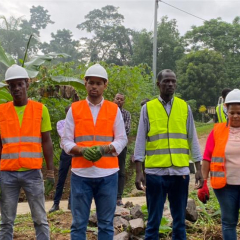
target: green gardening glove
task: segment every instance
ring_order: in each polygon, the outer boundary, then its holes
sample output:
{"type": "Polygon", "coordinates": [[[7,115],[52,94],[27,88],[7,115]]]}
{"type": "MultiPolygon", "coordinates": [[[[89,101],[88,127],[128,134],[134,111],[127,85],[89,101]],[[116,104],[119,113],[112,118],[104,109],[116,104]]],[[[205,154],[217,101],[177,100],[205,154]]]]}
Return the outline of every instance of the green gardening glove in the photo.
{"type": "Polygon", "coordinates": [[[85,150],[84,150],[83,154],[84,158],[85,158],[90,161],[95,162],[99,160],[103,155],[104,154],[104,150],[103,147],[99,146],[94,146],[89,148],[88,148],[85,150]]]}
{"type": "Polygon", "coordinates": [[[51,190],[53,189],[55,181],[54,178],[54,171],[52,170],[47,170],[46,180],[45,180],[44,184],[45,190],[45,194],[48,196],[51,190]]]}
{"type": "Polygon", "coordinates": [[[95,152],[92,148],[88,147],[90,148],[85,148],[83,152],[82,150],[82,154],[85,159],[89,161],[93,161],[91,160],[95,159],[95,152]]]}
{"type": "Polygon", "coordinates": [[[101,146],[92,146],[94,147],[90,147],[95,151],[95,159],[92,161],[94,162],[99,160],[104,154],[104,152],[105,152],[103,147],[101,146]]]}

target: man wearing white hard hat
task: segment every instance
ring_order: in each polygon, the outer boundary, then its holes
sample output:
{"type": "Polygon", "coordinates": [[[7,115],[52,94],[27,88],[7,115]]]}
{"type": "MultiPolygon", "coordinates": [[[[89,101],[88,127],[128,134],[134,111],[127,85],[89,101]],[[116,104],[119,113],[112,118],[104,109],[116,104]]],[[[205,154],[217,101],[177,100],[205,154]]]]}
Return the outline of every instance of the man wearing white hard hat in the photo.
{"type": "Polygon", "coordinates": [[[13,98],[12,102],[5,103],[0,105],[0,157],[1,163],[0,167],[1,173],[0,193],[1,209],[1,219],[0,240],[9,240],[13,239],[13,228],[16,215],[18,201],[21,188],[24,190],[28,201],[35,229],[37,240],[46,240],[50,239],[49,231],[49,227],[46,216],[43,177],[41,172],[42,164],[42,151],[47,165],[47,174],[45,182],[45,192],[47,195],[54,185],[53,148],[50,135],[51,125],[49,114],[47,108],[42,104],[28,99],[27,90],[29,86],[28,82],[29,78],[27,70],[15,64],[8,68],[5,74],[5,80],[8,85],[9,90],[13,98]]]}
{"type": "Polygon", "coordinates": [[[103,95],[108,83],[108,76],[106,70],[99,64],[95,64],[87,69],[85,76],[85,85],[87,92],[87,99],[73,103],[67,114],[66,119],[64,133],[62,139],[62,144],[66,153],[73,155],[72,161],[71,190],[71,207],[72,213],[71,240],[85,240],[91,205],[93,198],[95,200],[98,225],[98,240],[112,240],[114,235],[113,220],[116,204],[118,184],[118,172],[119,168],[117,155],[123,150],[127,143],[127,139],[122,116],[120,110],[116,104],[103,99],[103,95]]]}

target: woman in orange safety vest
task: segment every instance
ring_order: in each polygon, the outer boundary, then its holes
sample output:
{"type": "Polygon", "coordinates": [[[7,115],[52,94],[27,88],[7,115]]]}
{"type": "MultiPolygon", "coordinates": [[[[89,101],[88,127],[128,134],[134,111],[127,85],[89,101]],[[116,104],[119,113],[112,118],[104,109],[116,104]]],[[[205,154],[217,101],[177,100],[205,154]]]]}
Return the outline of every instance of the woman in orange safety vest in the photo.
{"type": "Polygon", "coordinates": [[[218,200],[221,209],[222,231],[224,240],[237,240],[236,225],[237,227],[240,204],[240,140],[240,89],[235,89],[227,95],[225,102],[227,108],[228,118],[228,123],[220,123],[215,125],[207,140],[207,141],[203,158],[202,169],[202,173],[204,180],[203,188],[198,190],[198,197],[204,204],[209,198],[209,192],[207,184],[208,175],[210,171],[210,179],[211,185],[218,200]]]}

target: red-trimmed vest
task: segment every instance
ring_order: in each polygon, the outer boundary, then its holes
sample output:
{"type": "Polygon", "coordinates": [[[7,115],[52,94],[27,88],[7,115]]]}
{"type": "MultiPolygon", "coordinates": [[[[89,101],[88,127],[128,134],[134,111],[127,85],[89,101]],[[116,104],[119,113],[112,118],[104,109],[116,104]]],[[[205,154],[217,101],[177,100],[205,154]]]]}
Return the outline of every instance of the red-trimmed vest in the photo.
{"type": "Polygon", "coordinates": [[[227,183],[226,174],[225,161],[226,163],[225,154],[225,150],[229,135],[229,127],[226,126],[226,123],[218,123],[220,124],[215,124],[214,129],[214,137],[215,145],[211,160],[210,169],[211,184],[214,189],[216,189],[223,188],[226,184],[227,183]]]}
{"type": "Polygon", "coordinates": [[[16,112],[14,108],[13,102],[10,102],[0,105],[0,123],[1,135],[2,147],[0,167],[1,171],[15,171],[21,168],[36,169],[42,169],[42,150],[41,145],[42,141],[41,134],[41,128],[42,114],[43,104],[30,100],[29,99],[27,105],[25,109],[21,127],[20,126],[18,117],[16,112]]]}
{"type": "MultiPolygon", "coordinates": [[[[109,145],[113,141],[114,137],[113,127],[117,114],[118,106],[114,103],[104,100],[97,117],[96,124],[94,125],[92,114],[89,106],[86,100],[82,100],[84,101],[79,101],[72,104],[72,112],[75,125],[74,138],[75,143],[79,146],[86,147],[90,147],[96,145],[109,145]]],[[[94,166],[105,169],[118,168],[118,158],[110,154],[105,154],[101,159],[94,163],[85,159],[83,156],[74,156],[72,159],[72,168],[88,168],[94,166]]]]}

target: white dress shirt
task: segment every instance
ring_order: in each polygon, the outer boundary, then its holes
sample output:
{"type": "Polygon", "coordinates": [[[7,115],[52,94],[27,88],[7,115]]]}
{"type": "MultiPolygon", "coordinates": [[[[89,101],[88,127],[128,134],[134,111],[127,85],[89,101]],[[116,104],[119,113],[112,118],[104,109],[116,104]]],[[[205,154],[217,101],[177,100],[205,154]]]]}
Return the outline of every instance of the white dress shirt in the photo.
{"type": "MultiPolygon", "coordinates": [[[[113,145],[116,151],[113,155],[117,155],[121,153],[124,148],[127,144],[128,140],[125,130],[124,123],[120,109],[118,107],[117,115],[114,124],[113,129],[114,135],[114,139],[111,145],[113,145]]],[[[61,139],[61,145],[63,146],[65,153],[69,154],[71,150],[76,144],[74,141],[74,135],[75,125],[72,113],[72,107],[68,111],[65,121],[64,133],[61,139]]],[[[108,176],[113,174],[117,172],[119,168],[110,169],[106,169],[100,168],[94,166],[87,168],[72,168],[72,172],[77,175],[82,177],[95,178],[108,176]]],[[[93,104],[86,98],[88,104],[91,111],[94,123],[96,124],[97,117],[100,110],[104,101],[104,97],[99,104],[95,105],[93,104]]]]}

